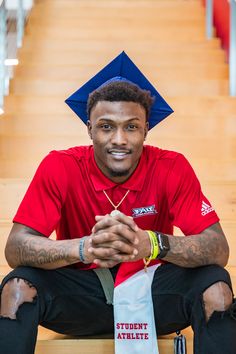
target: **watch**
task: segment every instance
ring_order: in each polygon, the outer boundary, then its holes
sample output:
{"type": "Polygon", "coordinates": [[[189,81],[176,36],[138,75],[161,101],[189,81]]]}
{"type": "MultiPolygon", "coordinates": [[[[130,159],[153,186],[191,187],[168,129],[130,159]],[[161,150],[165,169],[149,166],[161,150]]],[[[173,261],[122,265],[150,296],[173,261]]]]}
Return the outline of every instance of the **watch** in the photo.
{"type": "Polygon", "coordinates": [[[168,236],[162,233],[158,232],[155,231],[156,236],[157,238],[159,249],[159,255],[158,253],[157,259],[161,259],[165,257],[170,249],[170,246],[168,236]]]}

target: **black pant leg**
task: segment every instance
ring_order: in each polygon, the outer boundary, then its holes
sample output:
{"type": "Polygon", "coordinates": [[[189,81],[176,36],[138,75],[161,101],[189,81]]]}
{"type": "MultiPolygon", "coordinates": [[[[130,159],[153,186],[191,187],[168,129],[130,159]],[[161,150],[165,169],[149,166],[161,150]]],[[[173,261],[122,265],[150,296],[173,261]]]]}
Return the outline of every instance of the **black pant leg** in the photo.
{"type": "Polygon", "coordinates": [[[2,288],[6,282],[12,278],[19,278],[24,279],[31,283],[37,290],[37,297],[33,303],[25,303],[21,305],[17,312],[17,320],[12,320],[5,318],[0,318],[0,352],[6,354],[33,354],[35,346],[37,334],[37,329],[39,324],[58,332],[77,336],[92,335],[103,333],[113,333],[113,309],[111,305],[107,305],[105,297],[99,280],[93,271],[82,271],[75,269],[66,268],[55,270],[45,270],[28,267],[20,267],[12,271],[3,281],[2,288]]]}
{"type": "MultiPolygon", "coordinates": [[[[205,318],[201,315],[200,311],[198,312],[198,307],[196,306],[195,326],[194,335],[194,354],[236,354],[236,322],[230,314],[230,310],[221,312],[214,312],[206,324],[205,318]]],[[[201,304],[198,305],[201,306],[201,304]]]]}
{"type": "Polygon", "coordinates": [[[203,292],[210,286],[216,282],[221,281],[226,282],[231,288],[231,283],[229,275],[223,268],[216,266],[209,266],[189,269],[176,266],[172,264],[166,264],[157,269],[154,278],[152,289],[156,327],[158,335],[170,333],[184,328],[191,324],[194,332],[194,354],[236,354],[236,323],[231,314],[231,309],[227,311],[214,313],[208,322],[206,322],[202,296],[203,292]]]}
{"type": "Polygon", "coordinates": [[[33,303],[27,303],[22,305],[19,309],[17,313],[17,319],[13,320],[8,318],[0,318],[0,353],[5,354],[34,354],[37,336],[38,328],[38,302],[36,301],[33,303]]]}

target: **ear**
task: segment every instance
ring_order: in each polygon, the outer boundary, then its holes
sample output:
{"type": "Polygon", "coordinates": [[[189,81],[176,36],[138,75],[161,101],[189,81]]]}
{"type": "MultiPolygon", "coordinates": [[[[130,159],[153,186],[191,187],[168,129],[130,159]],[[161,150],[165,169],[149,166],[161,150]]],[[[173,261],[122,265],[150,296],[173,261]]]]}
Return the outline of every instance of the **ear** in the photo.
{"type": "Polygon", "coordinates": [[[148,133],[149,127],[149,122],[146,122],[146,124],[144,132],[144,139],[145,141],[148,133]]]}
{"type": "Polygon", "coordinates": [[[90,138],[91,140],[92,138],[92,127],[91,122],[89,119],[87,122],[87,131],[90,138]]]}

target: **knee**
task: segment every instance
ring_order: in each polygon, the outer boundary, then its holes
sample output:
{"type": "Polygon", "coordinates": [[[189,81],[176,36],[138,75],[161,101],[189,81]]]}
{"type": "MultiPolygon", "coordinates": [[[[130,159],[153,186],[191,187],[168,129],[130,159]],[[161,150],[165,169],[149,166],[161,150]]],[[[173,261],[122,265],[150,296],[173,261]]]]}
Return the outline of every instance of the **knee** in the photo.
{"type": "Polygon", "coordinates": [[[217,282],[212,285],[208,288],[207,288],[203,294],[203,302],[205,310],[206,320],[208,321],[210,317],[214,311],[225,311],[229,309],[229,308],[232,304],[233,299],[233,295],[231,290],[228,285],[224,282],[217,282]]]}
{"type": "Polygon", "coordinates": [[[32,302],[37,295],[37,290],[30,283],[25,280],[18,278],[13,278],[8,281],[4,286],[2,290],[1,299],[0,316],[5,317],[12,319],[16,319],[16,314],[18,309],[23,303],[28,302],[32,302]]]}

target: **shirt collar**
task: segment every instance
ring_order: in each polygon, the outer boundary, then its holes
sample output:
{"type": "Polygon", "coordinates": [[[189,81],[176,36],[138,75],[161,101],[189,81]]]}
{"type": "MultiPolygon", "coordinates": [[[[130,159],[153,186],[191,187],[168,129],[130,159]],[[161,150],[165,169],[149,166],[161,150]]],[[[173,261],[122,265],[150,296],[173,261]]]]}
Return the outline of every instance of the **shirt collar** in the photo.
{"type": "MultiPolygon", "coordinates": [[[[135,170],[129,179],[123,183],[119,184],[122,188],[131,190],[138,191],[142,190],[145,178],[147,171],[146,167],[147,165],[147,160],[145,147],[144,147],[139,163],[135,170]]],[[[107,190],[118,185],[112,181],[104,175],[97,165],[94,156],[94,150],[92,146],[91,151],[89,162],[89,172],[91,180],[96,191],[107,190]]]]}

